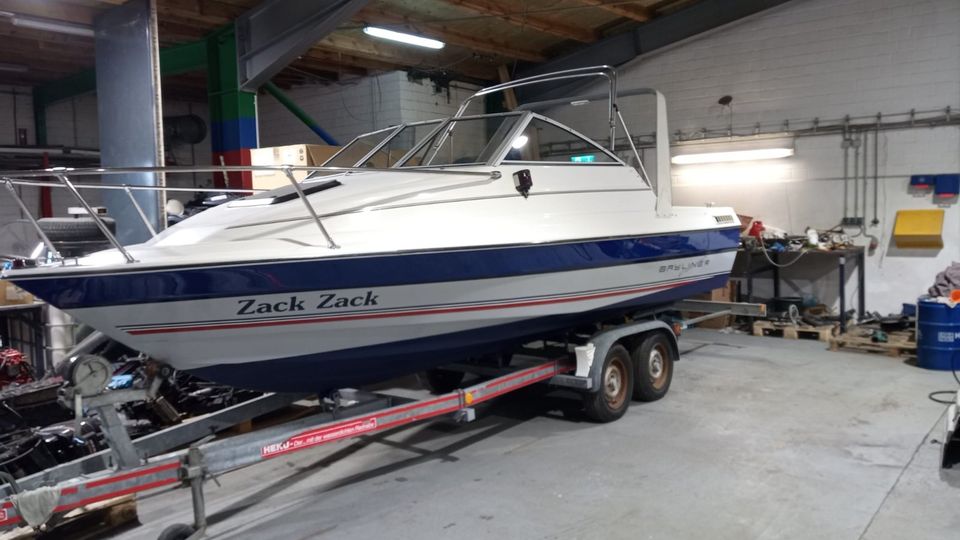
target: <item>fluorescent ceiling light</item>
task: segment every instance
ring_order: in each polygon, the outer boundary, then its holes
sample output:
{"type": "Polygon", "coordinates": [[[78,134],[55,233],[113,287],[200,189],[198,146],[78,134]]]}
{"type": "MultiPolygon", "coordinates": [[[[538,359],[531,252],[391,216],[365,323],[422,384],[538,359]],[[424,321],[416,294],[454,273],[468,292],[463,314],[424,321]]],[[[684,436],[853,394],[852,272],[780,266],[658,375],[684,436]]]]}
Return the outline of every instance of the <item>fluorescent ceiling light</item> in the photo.
{"type": "Polygon", "coordinates": [[[379,38],[432,49],[441,49],[445,46],[444,42],[412,34],[405,33],[374,26],[366,26],[363,30],[365,34],[379,38]]]}
{"type": "Polygon", "coordinates": [[[674,156],[671,160],[673,164],[681,165],[726,162],[763,160],[784,158],[793,156],[795,152],[793,148],[767,148],[763,149],[696,153],[674,156]]]}
{"type": "Polygon", "coordinates": [[[0,71],[13,72],[22,73],[28,71],[28,66],[21,64],[6,63],[0,62],[0,71]]]}
{"type": "Polygon", "coordinates": [[[15,14],[12,19],[13,26],[53,32],[81,36],[90,37],[94,37],[94,29],[90,26],[52,19],[37,17],[33,17],[15,14]]]}
{"type": "Polygon", "coordinates": [[[789,133],[767,135],[730,137],[680,142],[672,147],[673,156],[671,160],[672,164],[683,165],[768,160],[789,157],[795,155],[795,138],[789,133]]]}
{"type": "Polygon", "coordinates": [[[526,135],[521,135],[514,139],[511,145],[513,149],[521,149],[527,144],[529,139],[526,135]]]}

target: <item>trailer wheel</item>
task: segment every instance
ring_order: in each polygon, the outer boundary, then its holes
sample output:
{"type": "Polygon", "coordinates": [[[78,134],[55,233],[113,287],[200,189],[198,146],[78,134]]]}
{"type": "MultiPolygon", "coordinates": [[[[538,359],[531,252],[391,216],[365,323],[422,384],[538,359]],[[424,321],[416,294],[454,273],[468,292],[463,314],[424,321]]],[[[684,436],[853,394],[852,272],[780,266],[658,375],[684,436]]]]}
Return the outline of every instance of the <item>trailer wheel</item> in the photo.
{"type": "Polygon", "coordinates": [[[458,388],[462,382],[465,375],[464,372],[447,370],[439,368],[435,368],[419,373],[418,376],[420,383],[434,394],[444,394],[452,391],[458,388]]]}
{"type": "Polygon", "coordinates": [[[611,422],[618,419],[624,415],[629,406],[634,384],[634,374],[629,353],[623,346],[618,344],[611,347],[604,359],[601,374],[601,386],[597,391],[584,394],[584,408],[586,416],[592,420],[602,423],[611,422]]]}
{"type": "Polygon", "coordinates": [[[669,389],[672,379],[674,357],[673,350],[667,336],[660,332],[654,332],[647,335],[633,350],[631,356],[635,372],[634,377],[633,398],[639,401],[650,402],[661,399],[669,389]]]}
{"type": "Polygon", "coordinates": [[[164,529],[158,537],[158,540],[185,540],[191,537],[195,532],[194,527],[187,524],[179,523],[171,525],[164,529]]]}

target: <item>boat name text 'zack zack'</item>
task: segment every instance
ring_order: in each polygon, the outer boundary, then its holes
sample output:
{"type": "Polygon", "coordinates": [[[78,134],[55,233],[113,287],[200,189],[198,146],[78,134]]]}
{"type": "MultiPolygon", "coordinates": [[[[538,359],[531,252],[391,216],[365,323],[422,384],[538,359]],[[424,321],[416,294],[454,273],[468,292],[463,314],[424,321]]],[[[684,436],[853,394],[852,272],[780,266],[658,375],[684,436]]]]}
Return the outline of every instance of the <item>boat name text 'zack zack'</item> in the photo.
{"type": "Polygon", "coordinates": [[[366,291],[366,293],[354,296],[342,296],[332,293],[326,293],[320,294],[307,304],[308,299],[294,296],[278,301],[260,301],[256,298],[241,299],[237,301],[240,306],[236,315],[251,315],[255,314],[293,312],[299,311],[335,309],[353,307],[374,306],[378,305],[378,295],[374,295],[372,291],[366,291]]]}

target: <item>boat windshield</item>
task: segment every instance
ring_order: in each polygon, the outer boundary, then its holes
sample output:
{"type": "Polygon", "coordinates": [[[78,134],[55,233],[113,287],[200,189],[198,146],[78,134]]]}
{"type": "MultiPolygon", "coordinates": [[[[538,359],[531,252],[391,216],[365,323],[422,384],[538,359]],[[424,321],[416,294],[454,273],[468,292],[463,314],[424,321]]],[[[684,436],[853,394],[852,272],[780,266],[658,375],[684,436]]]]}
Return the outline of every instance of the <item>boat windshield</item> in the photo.
{"type": "Polygon", "coordinates": [[[488,115],[476,117],[467,117],[451,120],[447,126],[436,132],[411,155],[398,165],[402,167],[441,166],[448,165],[468,165],[485,164],[491,160],[506,138],[514,129],[522,117],[516,114],[488,115]]]}
{"type": "Polygon", "coordinates": [[[326,167],[350,167],[359,166],[359,162],[368,154],[388,137],[396,130],[396,126],[361,135],[357,137],[322,165],[326,167]]]}
{"type": "Polygon", "coordinates": [[[356,138],[323,165],[329,167],[359,167],[388,168],[393,166],[422,140],[441,124],[443,119],[420,122],[391,127],[386,129],[362,135],[356,138]]]}

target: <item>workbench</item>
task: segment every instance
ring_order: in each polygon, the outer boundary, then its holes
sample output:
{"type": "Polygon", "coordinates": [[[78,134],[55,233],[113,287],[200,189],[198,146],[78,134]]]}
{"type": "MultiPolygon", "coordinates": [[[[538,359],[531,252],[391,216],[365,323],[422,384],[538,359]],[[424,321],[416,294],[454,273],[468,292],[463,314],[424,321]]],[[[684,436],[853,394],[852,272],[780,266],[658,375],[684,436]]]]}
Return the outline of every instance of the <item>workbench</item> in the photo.
{"type": "MultiPolygon", "coordinates": [[[[767,252],[773,262],[782,265],[786,264],[792,266],[808,264],[818,259],[830,258],[835,260],[839,281],[838,291],[840,314],[845,313],[847,309],[846,286],[847,268],[850,263],[856,265],[858,290],[856,320],[862,320],[865,314],[865,266],[866,250],[862,246],[827,251],[817,250],[774,252],[768,248],[767,252]],[[795,265],[791,264],[801,253],[805,253],[795,265]]],[[[740,273],[733,277],[741,277],[746,283],[746,294],[741,300],[749,303],[753,303],[754,277],[758,274],[772,271],[773,287],[773,297],[781,297],[781,268],[770,263],[761,250],[746,250],[742,248],[738,250],[736,268],[740,268],[740,273]]],[[[840,332],[846,331],[846,319],[840,316],[840,332]]]]}

